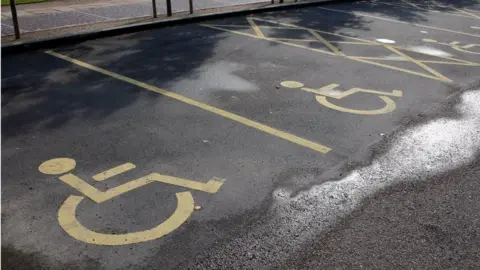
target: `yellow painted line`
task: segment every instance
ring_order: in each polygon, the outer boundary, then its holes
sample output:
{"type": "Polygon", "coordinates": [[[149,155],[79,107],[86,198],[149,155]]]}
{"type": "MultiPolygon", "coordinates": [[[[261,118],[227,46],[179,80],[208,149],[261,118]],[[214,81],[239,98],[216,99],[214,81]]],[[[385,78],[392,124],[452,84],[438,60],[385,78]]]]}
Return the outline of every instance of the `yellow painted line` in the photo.
{"type": "Polygon", "coordinates": [[[474,10],[466,8],[462,8],[462,9],[467,11],[476,13],[480,13],[480,10],[474,10]]]}
{"type": "Polygon", "coordinates": [[[265,40],[278,43],[287,45],[295,47],[307,49],[312,51],[319,52],[331,55],[335,55],[335,53],[328,51],[323,50],[309,47],[297,44],[286,42],[284,42],[274,38],[264,38],[254,35],[246,33],[233,30],[225,29],[211,25],[201,24],[201,26],[202,26],[218,30],[246,36],[258,39],[265,40]]]}
{"type": "MultiPolygon", "coordinates": [[[[243,28],[251,28],[251,25],[235,25],[215,24],[215,26],[220,27],[226,27],[243,28]]],[[[295,29],[291,27],[270,26],[258,25],[256,26],[260,28],[277,29],[295,29]]]]}
{"type": "Polygon", "coordinates": [[[149,84],[124,76],[69,57],[52,51],[47,51],[46,53],[82,67],[101,73],[105,75],[131,84],[169,97],[174,99],[199,108],[210,112],[245,125],[266,133],[305,147],[324,154],[330,152],[331,148],[305,139],[271,127],[238,115],[232,113],[209,105],[187,97],[171,92],[149,84]]]}
{"type": "Polygon", "coordinates": [[[405,69],[394,67],[396,66],[392,66],[379,63],[367,60],[349,56],[346,57],[346,58],[354,60],[361,62],[368,63],[374,65],[391,69],[401,71],[423,77],[436,80],[443,81],[445,80],[439,78],[435,76],[430,76],[430,75],[417,72],[405,69]]]}
{"type": "Polygon", "coordinates": [[[455,8],[451,8],[453,9],[464,14],[466,14],[474,18],[479,19],[480,19],[480,16],[477,15],[470,12],[465,11],[465,10],[455,8]]]}
{"type": "Polygon", "coordinates": [[[377,46],[381,46],[381,44],[372,43],[360,42],[356,42],[340,41],[328,41],[331,43],[345,44],[358,45],[362,45],[377,46]]]}
{"type": "Polygon", "coordinates": [[[385,106],[383,108],[374,110],[364,110],[352,109],[339,106],[329,102],[325,96],[319,96],[321,95],[317,96],[316,95],[316,100],[322,105],[334,110],[336,110],[348,113],[363,115],[373,115],[384,114],[389,113],[395,110],[396,106],[395,102],[390,98],[385,96],[379,96],[379,98],[383,100],[385,102],[385,106]]]}
{"type": "Polygon", "coordinates": [[[183,224],[191,215],[194,209],[194,201],[190,192],[180,192],[176,194],[177,202],[177,206],[173,214],[166,220],[152,229],[136,232],[120,234],[108,234],[95,232],[83,226],[77,219],[76,214],[78,206],[84,198],[80,196],[69,196],[65,202],[61,206],[58,213],[58,220],[61,227],[72,237],[80,241],[92,244],[113,246],[116,245],[122,245],[138,243],[157,239],[172,232],[183,224]]]}
{"type": "MultiPolygon", "coordinates": [[[[295,47],[307,49],[312,51],[319,52],[331,55],[338,56],[334,53],[322,50],[296,44],[285,42],[280,41],[267,38],[261,38],[255,35],[250,34],[236,31],[235,30],[225,29],[218,27],[203,24],[202,26],[222,31],[225,31],[254,38],[259,39],[275,42],[295,47]]],[[[417,72],[388,65],[362,59],[356,57],[348,56],[342,56],[349,59],[356,61],[370,64],[385,68],[387,68],[419,76],[436,80],[444,81],[444,80],[434,76],[430,76],[430,75],[417,72]]],[[[383,46],[383,44],[378,43],[360,39],[356,38],[352,38],[347,36],[343,36],[348,38],[362,41],[370,43],[381,46],[383,46]]],[[[333,35],[342,36],[337,34],[331,34],[333,35]]],[[[302,29],[310,29],[308,28],[299,28],[302,29]]],[[[285,24],[283,23],[277,23],[280,24],[285,24]]],[[[266,19],[262,21],[267,21],[266,19]]],[[[317,32],[322,32],[321,30],[317,32]]]]}
{"type": "Polygon", "coordinates": [[[290,41],[307,42],[313,42],[322,43],[317,39],[298,39],[282,38],[269,38],[269,40],[280,41],[290,41]]]}
{"type": "Polygon", "coordinates": [[[464,46],[463,45],[463,49],[467,49],[475,47],[480,47],[480,44],[469,44],[464,46]]]}
{"type": "Polygon", "coordinates": [[[372,60],[389,61],[406,62],[410,62],[410,60],[402,58],[403,59],[398,58],[394,58],[376,57],[368,57],[356,56],[352,56],[350,57],[354,57],[358,59],[372,60]]]}
{"type": "Polygon", "coordinates": [[[224,31],[237,34],[246,36],[259,39],[267,39],[265,38],[260,38],[259,36],[251,34],[238,31],[234,30],[226,29],[219,27],[215,26],[217,25],[199,24],[201,26],[210,28],[222,31],[224,31]]]}
{"type": "Polygon", "coordinates": [[[212,179],[205,183],[196,181],[189,180],[171,176],[156,174],[158,173],[152,173],[147,177],[151,180],[168,184],[175,185],[196,190],[205,192],[210,193],[216,193],[220,189],[224,182],[224,179],[220,179],[216,178],[212,179]]]}
{"type": "MultiPolygon", "coordinates": [[[[479,64],[477,63],[468,61],[460,59],[450,57],[442,56],[436,56],[434,57],[448,60],[455,61],[466,64],[472,64],[470,65],[475,66],[479,64]]],[[[394,48],[417,53],[419,52],[414,51],[416,50],[413,50],[406,48],[395,46],[389,45],[389,46],[394,48]]]]}
{"type": "Polygon", "coordinates": [[[316,8],[326,10],[337,12],[349,14],[353,14],[359,16],[369,17],[381,20],[389,21],[403,24],[412,25],[425,28],[433,29],[441,31],[449,32],[458,34],[471,36],[476,37],[480,37],[480,35],[468,33],[442,28],[441,28],[425,25],[414,23],[407,22],[391,19],[375,16],[359,12],[351,11],[353,12],[339,10],[330,8],[318,7],[316,8]]]}
{"type": "Polygon", "coordinates": [[[356,40],[362,42],[370,43],[373,44],[382,45],[382,44],[377,42],[358,38],[348,36],[331,32],[329,32],[318,30],[313,28],[301,27],[296,25],[274,21],[257,18],[252,18],[255,20],[267,22],[294,28],[297,29],[302,29],[307,31],[312,30],[316,32],[340,37],[347,38],[351,40],[356,40]]]}
{"type": "Polygon", "coordinates": [[[130,163],[126,163],[108,170],[98,174],[94,175],[92,178],[97,181],[102,181],[117,175],[123,173],[136,167],[134,164],[130,163]]]}
{"type": "MultiPolygon", "coordinates": [[[[301,90],[317,94],[323,95],[330,96],[330,94],[328,94],[328,92],[340,86],[339,84],[331,84],[318,89],[318,90],[305,87],[301,88],[301,90]]],[[[350,92],[348,91],[344,91],[344,92],[337,94],[339,95],[335,95],[334,94],[335,98],[340,99],[350,94],[345,95],[345,92],[350,92]],[[338,96],[342,96],[343,97],[338,97],[338,96]]]]}
{"type": "Polygon", "coordinates": [[[480,66],[480,64],[468,63],[449,62],[439,61],[432,61],[427,60],[423,61],[420,62],[424,63],[441,64],[453,65],[466,66],[480,66]]]}
{"type": "Polygon", "coordinates": [[[261,38],[265,38],[264,34],[262,32],[259,28],[254,22],[252,19],[247,17],[247,20],[250,25],[257,35],[257,36],[261,38]]]}
{"type": "Polygon", "coordinates": [[[107,190],[108,191],[103,191],[99,190],[73,174],[69,173],[61,176],[58,178],[92,200],[97,203],[101,203],[128,192],[154,182],[160,182],[168,184],[175,185],[192,189],[210,193],[216,193],[225,181],[212,179],[205,183],[179,178],[171,176],[154,173],[148,175],[131,181],[107,190]]]}
{"type": "Polygon", "coordinates": [[[467,16],[465,15],[448,12],[437,11],[428,9],[428,8],[421,7],[415,4],[404,1],[401,1],[406,5],[395,3],[396,4],[384,2],[379,2],[379,3],[392,6],[402,7],[406,7],[411,6],[416,8],[419,9],[432,12],[445,14],[446,15],[458,16],[459,17],[472,18],[471,16],[467,16]]]}
{"type": "Polygon", "coordinates": [[[375,90],[359,88],[352,88],[346,91],[341,92],[337,94],[329,94],[329,92],[339,86],[338,84],[331,84],[317,90],[308,88],[302,88],[300,89],[306,91],[310,92],[329,97],[337,99],[342,99],[358,92],[365,93],[376,94],[380,96],[385,96],[402,97],[403,93],[401,90],[394,90],[391,92],[387,92],[375,90]]]}
{"type": "Polygon", "coordinates": [[[338,49],[338,48],[334,46],[329,42],[326,40],[315,31],[311,30],[308,30],[308,32],[312,34],[314,36],[321,42],[330,49],[337,55],[341,56],[345,56],[345,54],[338,49]]]}
{"type": "Polygon", "coordinates": [[[448,82],[451,82],[451,80],[444,76],[440,73],[428,66],[413,58],[394,48],[390,46],[386,45],[384,45],[384,47],[407,59],[414,63],[420,67],[435,75],[441,79],[448,82]]]}

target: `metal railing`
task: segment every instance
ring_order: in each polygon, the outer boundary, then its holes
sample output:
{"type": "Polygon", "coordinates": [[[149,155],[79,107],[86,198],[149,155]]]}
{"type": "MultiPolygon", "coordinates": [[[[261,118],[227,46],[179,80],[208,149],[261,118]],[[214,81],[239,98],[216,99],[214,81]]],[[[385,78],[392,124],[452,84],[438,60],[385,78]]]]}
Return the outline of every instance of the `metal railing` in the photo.
{"type": "MultiPolygon", "coordinates": [[[[17,13],[15,0],[10,0],[10,8],[12,19],[15,38],[16,39],[20,39],[20,30],[17,13]]],[[[165,0],[166,2],[166,12],[167,12],[166,16],[168,17],[172,16],[173,12],[172,11],[172,5],[171,0],[165,0]]],[[[153,18],[157,18],[158,16],[156,2],[158,0],[152,0],[152,14],[153,18]]],[[[193,15],[194,9],[193,4],[193,0],[188,0],[189,9],[189,13],[193,15]]],[[[284,4],[284,0],[278,0],[279,5],[280,4],[284,4]]],[[[271,0],[271,4],[275,4],[275,0],[271,0]]],[[[295,3],[298,0],[294,0],[295,3]]]]}

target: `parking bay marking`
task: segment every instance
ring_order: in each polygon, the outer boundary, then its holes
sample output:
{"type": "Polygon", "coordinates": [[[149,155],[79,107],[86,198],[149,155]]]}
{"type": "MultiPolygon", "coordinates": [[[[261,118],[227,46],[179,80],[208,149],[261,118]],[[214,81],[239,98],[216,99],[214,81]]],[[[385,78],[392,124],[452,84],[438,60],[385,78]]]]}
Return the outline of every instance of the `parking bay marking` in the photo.
{"type": "Polygon", "coordinates": [[[130,78],[111,71],[106,70],[101,68],[81,61],[53,51],[46,51],[46,53],[53,56],[74,64],[105,75],[131,84],[163,95],[210,112],[253,128],[266,133],[321,153],[326,154],[333,149],[323,145],[271,127],[238,115],[212,106],[167,90],[130,78]]]}
{"type": "MultiPolygon", "coordinates": [[[[418,60],[404,52],[412,52],[419,53],[409,49],[396,46],[388,45],[369,40],[357,38],[335,33],[299,26],[293,24],[285,23],[253,17],[247,17],[248,24],[242,25],[231,25],[201,24],[202,26],[214,29],[254,38],[282,44],[325,54],[342,57],[359,62],[366,63],[415,75],[445,82],[450,82],[452,81],[431,67],[425,64],[426,63],[466,66],[480,66],[480,64],[450,57],[434,56],[440,61],[434,61],[418,60]],[[348,44],[377,46],[387,50],[399,57],[401,61],[410,62],[428,73],[423,73],[416,71],[385,64],[384,61],[400,61],[394,58],[367,57],[352,55],[347,55],[338,48],[333,45],[335,43],[341,44],[343,43],[348,44]],[[302,38],[296,39],[272,38],[268,37],[261,31],[264,29],[275,28],[298,30],[302,32],[306,31],[316,38],[316,42],[324,44],[330,51],[293,43],[290,41],[306,41],[302,38]],[[349,40],[348,42],[336,41],[329,41],[321,35],[329,35],[343,38],[349,40]],[[255,34],[241,31],[241,27],[252,27],[255,26],[254,30],[255,34]],[[260,25],[255,21],[268,23],[270,25],[260,25]],[[381,61],[381,63],[375,61],[381,61]]],[[[311,36],[306,38],[311,41],[311,36]]],[[[427,55],[431,58],[433,56],[427,55]]]]}

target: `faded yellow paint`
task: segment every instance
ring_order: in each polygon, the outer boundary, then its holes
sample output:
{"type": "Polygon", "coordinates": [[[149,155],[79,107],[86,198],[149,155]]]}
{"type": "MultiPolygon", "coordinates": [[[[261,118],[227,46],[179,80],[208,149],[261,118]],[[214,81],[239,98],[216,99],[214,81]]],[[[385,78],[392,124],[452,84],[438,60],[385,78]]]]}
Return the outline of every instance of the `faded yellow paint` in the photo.
{"type": "Polygon", "coordinates": [[[391,98],[384,96],[379,96],[379,98],[383,100],[386,104],[383,108],[374,110],[363,110],[347,108],[336,105],[329,102],[325,96],[316,96],[316,100],[321,104],[331,109],[354,114],[367,115],[372,115],[385,114],[393,111],[396,107],[395,103],[391,98]]]}
{"type": "Polygon", "coordinates": [[[444,81],[449,82],[451,82],[451,80],[446,77],[432,68],[411,57],[407,55],[393,47],[388,45],[385,45],[384,47],[407,59],[414,63],[420,67],[428,71],[434,75],[440,78],[444,81]]]}
{"type": "Polygon", "coordinates": [[[461,51],[466,53],[475,54],[480,54],[480,52],[475,52],[467,50],[465,49],[470,48],[472,48],[476,46],[480,46],[480,45],[476,44],[469,44],[474,46],[469,46],[469,45],[461,47],[459,46],[452,46],[452,48],[458,51],[461,51]]]}
{"type": "MultiPolygon", "coordinates": [[[[459,51],[472,54],[480,54],[480,52],[473,52],[465,49],[468,49],[476,47],[480,47],[480,44],[468,44],[464,46],[462,46],[458,45],[462,42],[456,41],[454,41],[449,43],[441,42],[431,39],[422,39],[422,41],[430,43],[434,43],[442,45],[448,46],[458,51],[459,51]]],[[[450,59],[454,60],[459,61],[458,59],[450,58],[450,59]]],[[[425,62],[427,61],[422,61],[425,62]]]]}
{"type": "Polygon", "coordinates": [[[285,81],[281,82],[281,85],[288,88],[299,88],[304,86],[304,84],[296,81],[285,81]]]}
{"type": "Polygon", "coordinates": [[[288,88],[296,88],[306,92],[316,94],[316,99],[320,104],[332,109],[344,112],[355,114],[368,115],[372,115],[383,114],[391,112],[396,108],[395,102],[387,96],[400,97],[404,94],[401,90],[393,90],[391,93],[387,92],[367,89],[357,88],[352,88],[346,91],[336,93],[332,94],[329,92],[331,91],[339,86],[338,84],[331,84],[318,89],[303,87],[304,84],[299,82],[293,81],[285,81],[281,83],[281,85],[288,88]],[[334,98],[338,100],[359,92],[368,93],[378,95],[385,102],[385,106],[381,109],[367,110],[363,110],[347,108],[333,104],[327,100],[327,97],[334,98]]]}
{"type": "Polygon", "coordinates": [[[291,142],[310,149],[324,154],[329,152],[332,149],[323,145],[271,127],[249,119],[198,101],[163,89],[122,75],[106,70],[67,56],[51,51],[46,51],[46,53],[69,62],[111,77],[131,84],[166,96],[182,102],[216,114],[223,117],[253,128],[266,133],[291,142]]]}
{"type": "Polygon", "coordinates": [[[420,24],[401,21],[398,20],[381,17],[371,15],[360,12],[351,11],[344,11],[330,8],[320,7],[316,7],[319,9],[327,10],[341,13],[352,14],[359,16],[361,16],[373,18],[381,20],[393,22],[403,24],[413,25],[415,26],[443,31],[453,33],[470,36],[476,37],[480,37],[480,35],[469,33],[442,28],[425,25],[420,24]]]}
{"type": "Polygon", "coordinates": [[[93,176],[92,178],[97,181],[101,181],[105,180],[109,178],[125,172],[129,170],[134,169],[136,166],[134,164],[130,163],[126,163],[113,168],[93,176]]]}
{"type": "Polygon", "coordinates": [[[480,16],[477,15],[473,13],[469,12],[465,10],[455,8],[451,8],[461,13],[466,14],[472,17],[473,18],[480,19],[480,16]]]}
{"type": "Polygon", "coordinates": [[[405,6],[407,5],[411,6],[415,7],[415,8],[427,11],[431,11],[433,12],[440,13],[448,15],[461,17],[472,18],[471,16],[470,16],[459,14],[448,12],[442,12],[435,10],[431,10],[427,8],[424,8],[412,3],[410,3],[406,1],[402,1],[403,3],[407,4],[405,5],[396,3],[393,3],[381,2],[381,4],[389,5],[393,6],[402,7],[407,7],[405,6]]]}
{"type": "Polygon", "coordinates": [[[265,37],[263,33],[255,23],[252,19],[253,18],[247,18],[247,20],[250,25],[257,35],[258,36],[262,38],[264,38],[265,37]]]}
{"type": "Polygon", "coordinates": [[[58,220],[61,227],[72,237],[80,241],[92,244],[113,246],[114,245],[123,245],[143,242],[157,239],[170,233],[179,227],[190,217],[193,212],[194,205],[194,201],[190,192],[181,192],[176,194],[177,202],[177,206],[173,214],[166,220],[157,226],[151,229],[142,231],[120,234],[107,234],[95,232],[83,226],[78,220],[76,216],[77,207],[85,197],[78,196],[69,196],[61,206],[58,212],[58,220]]]}
{"type": "Polygon", "coordinates": [[[64,174],[65,173],[75,168],[76,164],[75,160],[68,158],[55,158],[42,163],[39,167],[39,171],[45,174],[54,175],[64,174]]]}
{"type": "Polygon", "coordinates": [[[166,175],[162,175],[157,173],[152,173],[146,176],[130,181],[126,183],[107,190],[108,191],[101,191],[71,173],[58,177],[64,182],[97,203],[101,203],[108,200],[153,182],[158,182],[180,186],[209,193],[216,193],[223,184],[225,180],[216,180],[214,179],[210,180],[206,183],[202,183],[166,175]]]}
{"type": "MultiPolygon", "coordinates": [[[[288,41],[307,41],[304,39],[293,39],[271,38],[265,37],[262,32],[262,36],[256,35],[235,30],[222,28],[217,25],[203,25],[203,26],[232,33],[283,44],[294,47],[307,49],[316,52],[332,55],[340,56],[348,59],[381,67],[404,72],[410,74],[441,81],[450,82],[448,78],[426,64],[426,61],[415,59],[399,50],[416,52],[412,50],[368,40],[346,36],[341,34],[327,32],[305,27],[301,27],[291,24],[278,22],[256,18],[248,17],[249,24],[255,20],[276,24],[289,29],[296,29],[308,31],[313,36],[317,38],[318,42],[322,43],[329,47],[333,52],[312,48],[306,45],[302,45],[290,42],[288,41]],[[358,56],[349,56],[333,45],[333,43],[340,44],[345,44],[366,45],[383,47],[395,53],[401,59],[393,58],[368,57],[358,56]],[[429,73],[424,73],[377,62],[376,61],[388,62],[389,61],[405,61],[413,63],[429,73]],[[341,42],[329,41],[322,37],[321,34],[326,34],[341,37],[345,39],[354,40],[341,42]]],[[[480,64],[448,57],[436,56],[438,58],[452,60],[445,64],[452,64],[452,61],[457,61],[463,63],[458,65],[465,66],[479,66],[480,64]]],[[[442,64],[438,60],[435,64],[442,64]]],[[[254,24],[260,28],[264,27],[254,24]]]]}
{"type": "Polygon", "coordinates": [[[411,74],[435,80],[438,80],[443,81],[443,80],[435,76],[432,76],[430,75],[417,72],[406,69],[396,67],[385,64],[379,63],[356,57],[349,56],[346,58],[350,59],[357,60],[357,61],[367,63],[381,67],[382,67],[394,70],[400,71],[411,74]]]}
{"type": "Polygon", "coordinates": [[[345,54],[338,49],[338,48],[334,46],[329,42],[326,40],[321,36],[319,34],[312,30],[308,30],[310,34],[311,33],[314,36],[326,46],[330,49],[337,55],[341,56],[345,56],[345,54]]]}
{"type": "MultiPolygon", "coordinates": [[[[76,217],[76,211],[79,204],[85,197],[70,195],[61,206],[58,213],[58,220],[60,225],[69,235],[78,240],[88,243],[102,245],[123,245],[147,241],[159,238],[173,231],[186,221],[192,213],[194,208],[194,203],[193,198],[190,192],[182,192],[176,193],[177,201],[177,207],[175,211],[169,218],[159,225],[151,229],[142,231],[115,235],[94,232],[82,225],[76,217]]],[[[215,178],[205,183],[154,173],[148,175],[110,189],[106,191],[101,191],[86,182],[73,174],[68,172],[75,168],[76,163],[75,160],[67,158],[56,158],[43,162],[38,168],[42,173],[55,175],[59,174],[68,173],[59,177],[63,182],[69,185],[96,203],[101,203],[145,185],[154,182],[159,182],[188,188],[210,193],[216,193],[220,189],[225,180],[215,178]]],[[[101,177],[112,176],[135,167],[131,162],[106,171],[101,177]]]]}

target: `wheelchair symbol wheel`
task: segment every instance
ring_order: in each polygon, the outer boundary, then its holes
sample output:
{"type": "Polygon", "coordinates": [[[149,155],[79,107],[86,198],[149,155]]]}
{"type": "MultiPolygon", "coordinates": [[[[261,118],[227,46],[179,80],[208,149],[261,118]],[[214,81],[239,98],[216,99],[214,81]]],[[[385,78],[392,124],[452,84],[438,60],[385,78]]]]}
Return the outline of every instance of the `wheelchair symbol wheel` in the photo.
{"type": "Polygon", "coordinates": [[[191,192],[179,192],[181,193],[176,193],[177,203],[176,209],[170,217],[162,223],[152,229],[136,232],[120,234],[107,234],[95,232],[83,226],[76,217],[77,208],[84,198],[83,196],[76,196],[72,195],[67,198],[61,206],[58,212],[58,220],[61,227],[72,237],[76,239],[87,243],[101,245],[122,245],[138,243],[157,239],[170,233],[182,225],[191,215],[194,209],[194,201],[191,192]]]}

